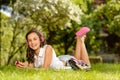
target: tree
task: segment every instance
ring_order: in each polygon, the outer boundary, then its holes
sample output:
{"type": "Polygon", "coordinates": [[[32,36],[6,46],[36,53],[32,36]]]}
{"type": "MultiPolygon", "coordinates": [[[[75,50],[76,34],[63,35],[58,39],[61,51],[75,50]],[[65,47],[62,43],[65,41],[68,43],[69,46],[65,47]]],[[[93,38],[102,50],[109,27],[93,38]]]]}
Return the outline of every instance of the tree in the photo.
{"type": "MultiPolygon", "coordinates": [[[[29,30],[32,28],[36,27],[35,25],[31,24],[33,22],[28,19],[26,20],[25,18],[19,19],[17,19],[17,20],[13,18],[5,17],[6,16],[2,14],[1,23],[1,57],[2,55],[1,60],[1,65],[6,65],[7,63],[7,65],[14,61],[16,59],[20,59],[21,57],[21,60],[24,59],[26,51],[25,50],[26,46],[25,48],[25,41],[26,43],[25,39],[25,35],[28,31],[29,30]]],[[[37,28],[39,29],[42,27],[37,28]]]]}
{"type": "Polygon", "coordinates": [[[66,29],[64,28],[71,27],[71,20],[77,22],[77,24],[80,24],[80,16],[82,13],[82,12],[79,7],[73,4],[68,0],[41,0],[18,0],[15,5],[15,10],[23,14],[26,18],[30,18],[35,24],[42,26],[42,29],[48,33],[46,34],[50,34],[48,35],[47,36],[49,41],[46,42],[51,43],[52,37],[53,39],[54,34],[56,31],[57,30],[66,29]]]}

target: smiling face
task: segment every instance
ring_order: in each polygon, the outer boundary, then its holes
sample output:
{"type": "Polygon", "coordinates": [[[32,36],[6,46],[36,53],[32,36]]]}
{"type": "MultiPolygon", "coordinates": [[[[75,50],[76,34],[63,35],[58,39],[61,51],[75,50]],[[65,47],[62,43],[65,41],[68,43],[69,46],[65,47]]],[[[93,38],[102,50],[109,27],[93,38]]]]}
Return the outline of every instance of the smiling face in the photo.
{"type": "Polygon", "coordinates": [[[30,48],[36,51],[40,49],[40,39],[38,35],[34,32],[30,33],[27,37],[28,44],[30,48]]]}

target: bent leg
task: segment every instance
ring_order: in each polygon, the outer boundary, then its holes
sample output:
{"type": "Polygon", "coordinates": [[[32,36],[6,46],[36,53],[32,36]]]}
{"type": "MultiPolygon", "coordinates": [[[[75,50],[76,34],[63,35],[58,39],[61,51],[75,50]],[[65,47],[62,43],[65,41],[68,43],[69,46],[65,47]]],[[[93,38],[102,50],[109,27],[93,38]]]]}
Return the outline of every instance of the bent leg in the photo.
{"type": "Polygon", "coordinates": [[[81,41],[77,36],[76,41],[76,45],[75,52],[75,56],[74,54],[75,58],[76,58],[80,60],[81,58],[82,51],[81,53],[82,50],[80,49],[82,49],[81,46],[81,41]]]}
{"type": "Polygon", "coordinates": [[[89,65],[90,65],[90,63],[88,55],[84,41],[86,36],[87,35],[82,35],[84,36],[80,36],[75,39],[77,39],[76,42],[77,40],[76,45],[75,57],[80,60],[83,60],[84,62],[85,63],[89,65]]]}
{"type": "Polygon", "coordinates": [[[88,55],[85,44],[84,45],[84,41],[81,46],[82,50],[81,48],[82,52],[81,58],[86,64],[91,65],[89,59],[88,55]]]}

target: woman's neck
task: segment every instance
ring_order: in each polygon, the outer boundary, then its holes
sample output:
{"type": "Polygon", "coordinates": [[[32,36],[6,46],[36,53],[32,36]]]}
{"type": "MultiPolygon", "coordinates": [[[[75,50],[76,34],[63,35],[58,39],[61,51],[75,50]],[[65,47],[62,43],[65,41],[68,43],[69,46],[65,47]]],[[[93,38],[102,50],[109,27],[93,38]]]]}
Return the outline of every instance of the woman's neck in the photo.
{"type": "Polygon", "coordinates": [[[38,56],[40,51],[40,49],[39,47],[36,51],[35,49],[35,55],[38,56]]]}

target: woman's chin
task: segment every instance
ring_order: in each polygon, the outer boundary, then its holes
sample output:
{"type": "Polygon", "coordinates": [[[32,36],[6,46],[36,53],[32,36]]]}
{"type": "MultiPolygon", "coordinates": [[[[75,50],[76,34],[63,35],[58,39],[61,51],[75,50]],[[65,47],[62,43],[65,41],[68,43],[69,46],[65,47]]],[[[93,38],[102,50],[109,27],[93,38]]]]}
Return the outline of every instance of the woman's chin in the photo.
{"type": "Polygon", "coordinates": [[[37,50],[37,48],[36,47],[32,47],[33,50],[37,50]]]}
{"type": "Polygon", "coordinates": [[[39,46],[31,46],[31,49],[36,50],[40,48],[39,46]]]}

